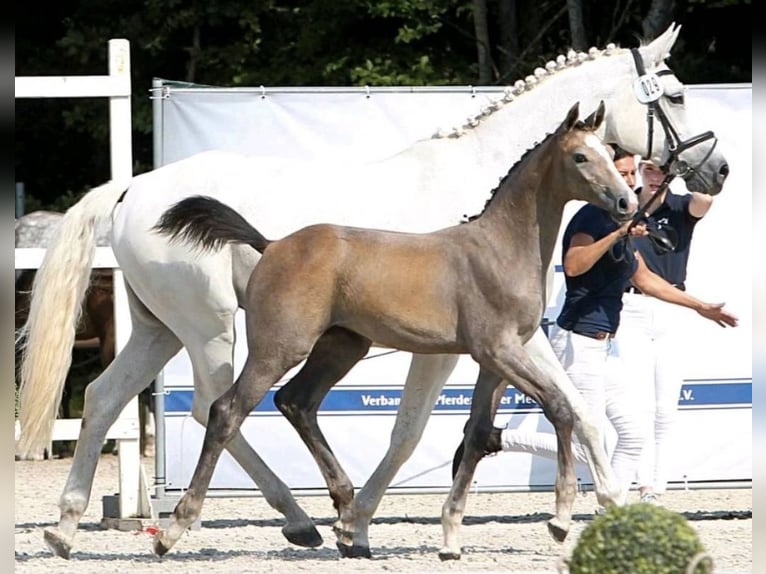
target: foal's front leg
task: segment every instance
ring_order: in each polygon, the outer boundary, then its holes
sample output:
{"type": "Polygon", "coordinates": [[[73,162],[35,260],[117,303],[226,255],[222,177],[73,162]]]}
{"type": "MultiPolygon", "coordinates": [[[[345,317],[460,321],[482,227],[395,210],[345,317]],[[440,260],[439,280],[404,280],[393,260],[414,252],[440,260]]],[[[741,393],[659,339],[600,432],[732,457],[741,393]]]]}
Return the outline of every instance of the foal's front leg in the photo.
{"type": "Polygon", "coordinates": [[[494,372],[482,367],[472,396],[471,411],[464,433],[464,447],[462,459],[457,469],[449,495],[442,508],[442,523],[444,538],[444,544],[438,555],[441,560],[458,560],[461,556],[460,530],[467,498],[477,464],[484,454],[484,448],[492,428],[492,423],[502,392],[506,386],[503,378],[494,372]]]}
{"type": "MultiPolygon", "coordinates": [[[[555,516],[548,523],[550,534],[561,543],[567,536],[571,522],[572,510],[576,495],[576,478],[572,448],[572,439],[575,420],[575,412],[571,403],[579,397],[575,388],[573,396],[569,396],[560,388],[551,372],[555,367],[553,363],[533,361],[528,352],[529,341],[524,347],[509,346],[504,354],[497,352],[489,357],[487,361],[494,362],[494,368],[503,374],[513,386],[539,403],[545,415],[554,427],[557,437],[557,475],[555,484],[556,510],[555,516]]],[[[560,370],[560,363],[556,362],[560,370]]]]}
{"type": "Polygon", "coordinates": [[[575,417],[574,422],[574,428],[579,440],[585,451],[592,476],[597,500],[604,508],[620,502],[621,493],[615,476],[606,453],[597,427],[593,422],[580,393],[571,381],[560,362],[555,355],[548,339],[542,329],[538,328],[531,339],[526,343],[524,347],[536,365],[545,371],[554,381],[555,385],[565,396],[575,417]]]}
{"type": "Polygon", "coordinates": [[[555,385],[552,378],[534,364],[523,347],[512,342],[485,347],[486,351],[474,357],[483,366],[474,393],[470,418],[465,430],[463,459],[459,466],[449,498],[444,508],[442,519],[445,537],[445,546],[440,553],[441,559],[460,558],[460,549],[457,532],[462,515],[464,502],[476,464],[482,456],[487,439],[482,425],[489,409],[488,404],[492,405],[490,425],[499,399],[497,377],[489,374],[490,369],[539,403],[556,430],[558,445],[558,464],[555,488],[556,500],[556,513],[549,523],[549,530],[556,540],[563,541],[568,533],[571,521],[572,509],[576,495],[576,479],[571,441],[574,423],[570,404],[563,392],[555,385]],[[455,497],[462,495],[462,502],[455,497]]]}

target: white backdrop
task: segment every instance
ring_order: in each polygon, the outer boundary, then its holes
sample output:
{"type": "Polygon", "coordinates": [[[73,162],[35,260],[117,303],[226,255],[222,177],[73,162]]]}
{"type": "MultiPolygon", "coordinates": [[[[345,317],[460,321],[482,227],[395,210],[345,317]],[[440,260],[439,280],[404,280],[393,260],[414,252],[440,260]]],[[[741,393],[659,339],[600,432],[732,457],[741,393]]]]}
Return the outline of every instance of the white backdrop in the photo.
{"type": "MultiPolygon", "coordinates": [[[[742,319],[740,328],[723,330],[688,312],[687,343],[678,353],[684,365],[685,383],[680,398],[679,449],[671,484],[749,481],[752,477],[751,275],[747,250],[751,244],[751,85],[690,86],[689,105],[699,124],[714,130],[731,165],[731,178],[708,216],[697,228],[689,266],[688,289],[701,298],[724,301],[742,319]]],[[[364,89],[360,88],[310,89],[222,89],[176,88],[167,84],[161,104],[159,161],[164,164],[206,149],[228,149],[252,154],[300,157],[380,158],[395,153],[443,128],[457,126],[503,92],[497,88],[364,89]]],[[[329,395],[320,409],[320,424],[336,454],[357,486],[365,482],[386,450],[410,355],[373,350],[329,395]]],[[[392,491],[449,489],[451,460],[469,412],[471,390],[479,368],[470,358],[463,356],[440,397],[417,450],[395,478],[392,491]]],[[[243,424],[243,432],[262,456],[291,488],[304,491],[322,491],[325,484],[305,446],[274,406],[270,394],[243,424]]],[[[165,369],[167,490],[184,489],[195,467],[204,431],[191,417],[191,366],[184,350],[165,369]]],[[[477,468],[476,489],[550,489],[556,475],[553,461],[522,454],[505,454],[485,459],[477,468]]],[[[501,425],[513,416],[513,423],[528,428],[551,429],[535,404],[510,387],[496,419],[501,425]]],[[[255,489],[251,480],[225,452],[210,484],[212,490],[255,489]]],[[[546,311],[546,318],[555,319],[564,275],[556,273],[557,303],[546,311]]],[[[235,370],[241,369],[246,351],[242,336],[235,351],[235,370]]],[[[590,474],[583,467],[577,470],[583,484],[590,484],[590,474]]],[[[564,224],[579,205],[572,202],[565,213],[564,224]]]]}

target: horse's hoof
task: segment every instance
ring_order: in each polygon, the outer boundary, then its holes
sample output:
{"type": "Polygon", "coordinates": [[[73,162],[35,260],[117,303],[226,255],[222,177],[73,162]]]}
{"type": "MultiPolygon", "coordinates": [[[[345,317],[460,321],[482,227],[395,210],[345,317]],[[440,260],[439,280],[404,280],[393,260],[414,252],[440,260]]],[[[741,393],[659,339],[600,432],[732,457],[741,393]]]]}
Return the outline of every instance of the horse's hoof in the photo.
{"type": "Polygon", "coordinates": [[[282,533],[289,542],[298,546],[312,548],[320,547],[323,543],[323,539],[314,525],[306,526],[296,526],[292,527],[287,525],[282,528],[282,533]]]}
{"type": "Polygon", "coordinates": [[[157,557],[161,557],[165,555],[170,549],[173,545],[166,545],[163,541],[161,536],[162,532],[155,535],[153,542],[153,552],[157,557]]]}
{"type": "Polygon", "coordinates": [[[349,538],[349,539],[353,538],[353,531],[343,528],[339,521],[332,526],[333,533],[339,538],[349,538]]]}
{"type": "Polygon", "coordinates": [[[336,544],[342,544],[346,546],[350,546],[353,544],[354,532],[350,530],[343,528],[339,520],[333,525],[332,530],[336,537],[336,544]]]}
{"type": "Polygon", "coordinates": [[[455,561],[461,559],[461,553],[447,550],[439,550],[438,556],[441,561],[455,561]]]}
{"type": "Polygon", "coordinates": [[[348,545],[337,542],[336,545],[342,558],[362,558],[371,559],[371,552],[369,546],[355,545],[348,545]]]}
{"type": "Polygon", "coordinates": [[[569,529],[566,527],[559,521],[555,517],[548,522],[548,530],[551,536],[558,542],[564,542],[568,534],[569,529]]]}
{"type": "Polygon", "coordinates": [[[58,528],[46,528],[44,531],[44,541],[53,554],[64,559],[69,559],[72,547],[72,541],[66,539],[61,534],[58,528]]]}

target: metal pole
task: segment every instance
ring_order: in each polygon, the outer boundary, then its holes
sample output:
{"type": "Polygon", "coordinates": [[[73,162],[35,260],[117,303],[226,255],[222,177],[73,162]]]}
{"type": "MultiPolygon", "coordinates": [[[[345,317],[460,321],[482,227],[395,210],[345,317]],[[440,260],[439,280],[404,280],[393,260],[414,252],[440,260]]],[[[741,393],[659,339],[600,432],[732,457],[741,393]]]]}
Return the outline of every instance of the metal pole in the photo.
{"type": "MultiPolygon", "coordinates": [[[[154,385],[155,449],[155,460],[154,495],[159,501],[165,497],[166,477],[165,455],[166,449],[166,431],[164,418],[165,410],[164,399],[165,395],[163,370],[155,379],[154,385]]],[[[162,166],[162,100],[161,95],[163,83],[163,79],[153,78],[152,83],[153,146],[153,154],[154,170],[162,166]]]]}

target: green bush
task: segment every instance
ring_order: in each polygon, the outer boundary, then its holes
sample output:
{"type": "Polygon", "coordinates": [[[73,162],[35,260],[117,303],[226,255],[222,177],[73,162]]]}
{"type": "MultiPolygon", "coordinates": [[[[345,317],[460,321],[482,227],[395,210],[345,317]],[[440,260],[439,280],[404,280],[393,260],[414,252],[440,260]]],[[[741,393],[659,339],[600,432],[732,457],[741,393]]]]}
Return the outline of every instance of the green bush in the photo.
{"type": "Polygon", "coordinates": [[[568,563],[569,574],[688,574],[711,574],[713,562],[707,557],[699,561],[705,550],[696,532],[683,516],[662,507],[640,503],[618,507],[612,507],[605,513],[596,517],[582,533],[576,544],[568,563]],[[687,569],[696,558],[697,564],[692,571],[687,569]]]}

